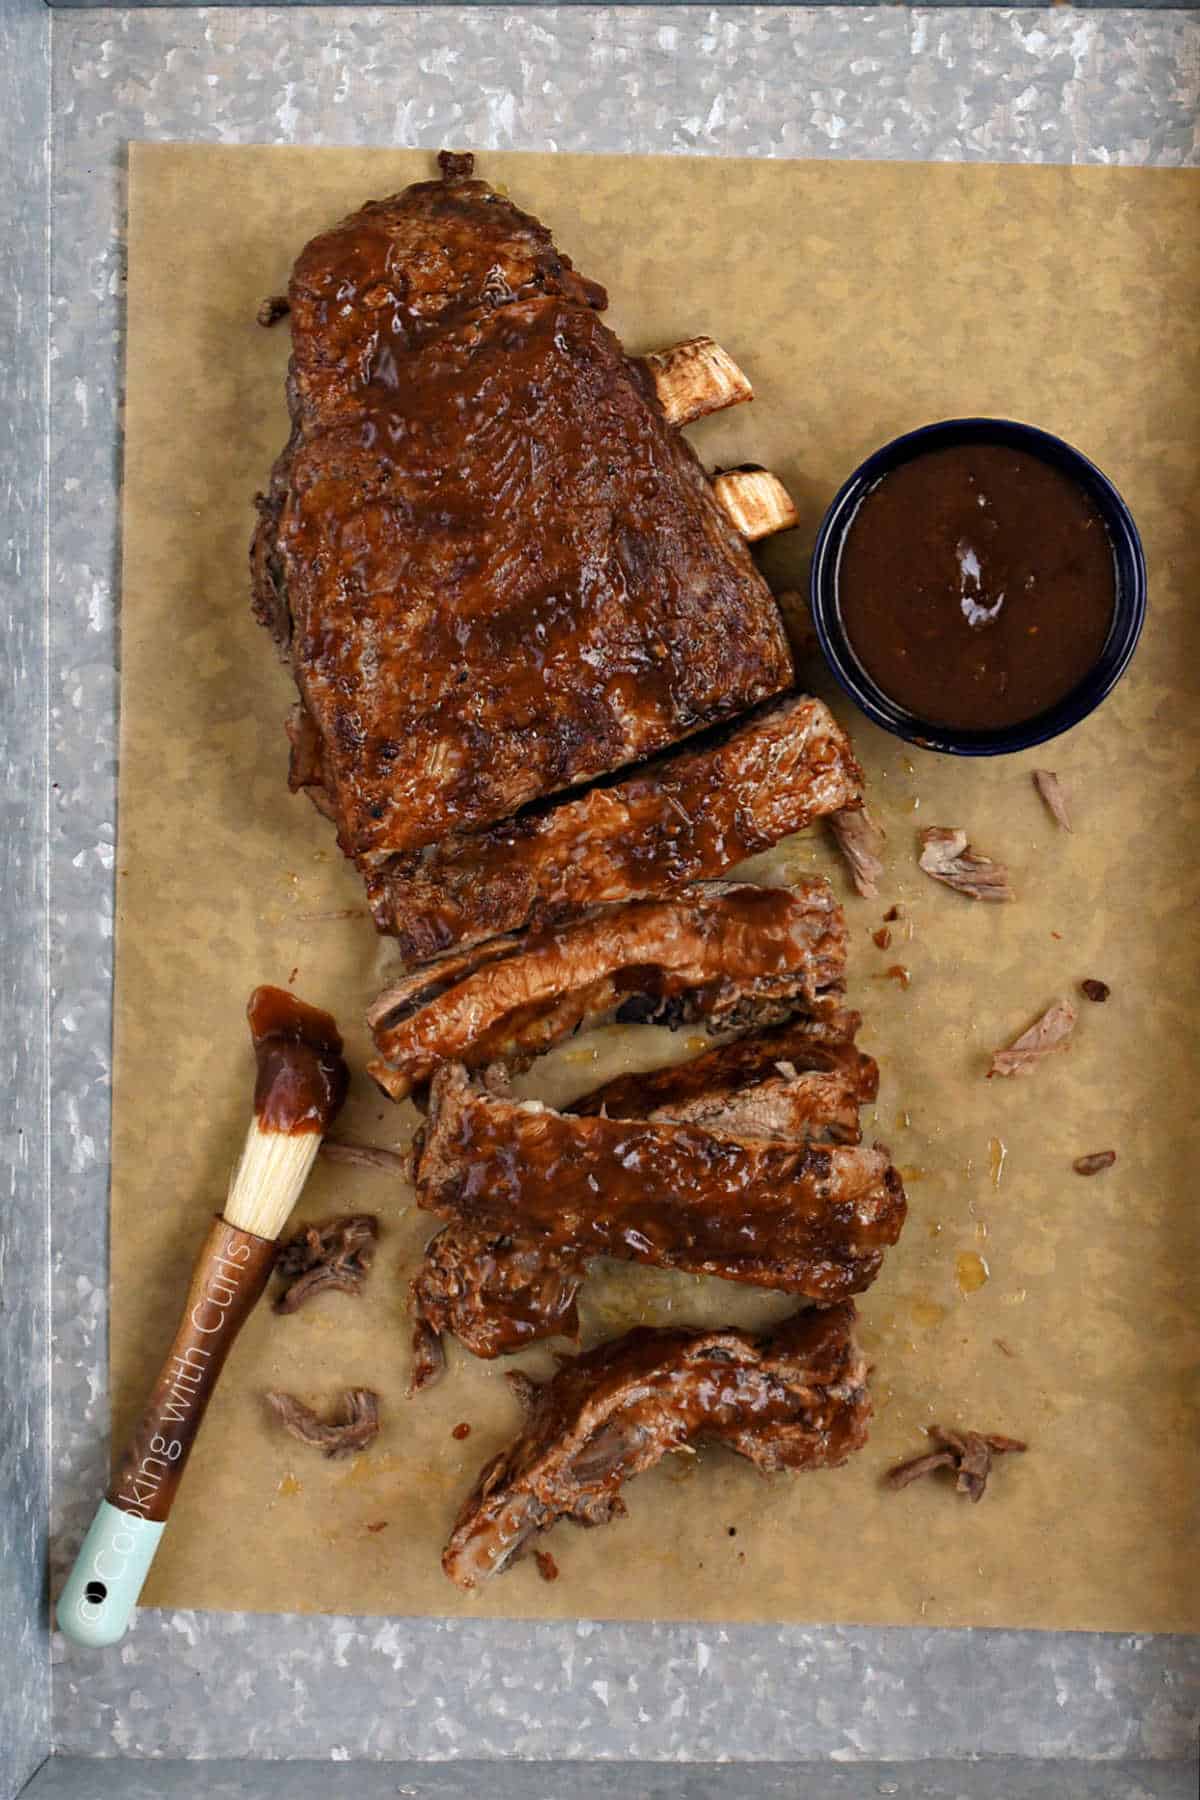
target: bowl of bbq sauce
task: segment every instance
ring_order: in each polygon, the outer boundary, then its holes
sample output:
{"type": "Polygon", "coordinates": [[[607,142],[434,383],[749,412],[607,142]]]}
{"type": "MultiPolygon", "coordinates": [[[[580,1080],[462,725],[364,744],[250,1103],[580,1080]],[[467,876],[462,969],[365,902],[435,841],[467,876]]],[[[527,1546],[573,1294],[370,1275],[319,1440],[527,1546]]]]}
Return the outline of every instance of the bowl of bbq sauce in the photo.
{"type": "Polygon", "coordinates": [[[965,419],[933,424],[894,440],[865,461],[837,493],[818,534],[811,576],[812,612],[821,647],[841,685],[875,722],[909,741],[938,751],[971,756],[1006,753],[1042,743],[1078,723],[1104,699],[1129,665],[1147,609],[1145,563],[1134,519],[1111,481],[1078,450],[1035,427],[1007,420],[965,419]]]}

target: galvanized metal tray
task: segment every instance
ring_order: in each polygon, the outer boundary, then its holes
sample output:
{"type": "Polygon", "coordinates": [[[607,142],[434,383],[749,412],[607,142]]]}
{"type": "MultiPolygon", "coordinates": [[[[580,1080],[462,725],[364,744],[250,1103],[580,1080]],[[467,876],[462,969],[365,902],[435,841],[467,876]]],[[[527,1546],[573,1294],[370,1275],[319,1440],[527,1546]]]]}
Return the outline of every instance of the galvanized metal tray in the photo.
{"type": "Polygon", "coordinates": [[[93,1657],[47,1638],[46,1556],[62,1576],[107,1471],[106,1213],[112,890],[115,837],[123,204],[126,145],[135,138],[571,149],[1197,165],[1200,18],[1183,11],[684,8],[65,10],[50,16],[37,0],[0,0],[0,80],[11,220],[2,241],[11,306],[0,310],[6,456],[3,897],[4,1203],[0,1236],[0,1798],[33,1776],[35,1795],[351,1794],[644,1795],[1182,1795],[1195,1793],[1200,1648],[1194,1640],[855,1629],[519,1624],[144,1613],[121,1650],[93,1657]]]}

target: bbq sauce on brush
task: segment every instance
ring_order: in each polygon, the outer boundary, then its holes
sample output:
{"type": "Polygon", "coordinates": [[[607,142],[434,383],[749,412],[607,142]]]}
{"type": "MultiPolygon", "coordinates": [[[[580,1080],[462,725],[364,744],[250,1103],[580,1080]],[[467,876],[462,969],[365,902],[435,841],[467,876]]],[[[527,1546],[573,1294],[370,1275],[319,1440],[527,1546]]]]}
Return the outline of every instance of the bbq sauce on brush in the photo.
{"type": "Polygon", "coordinates": [[[325,1132],[340,1109],[348,1089],[349,1071],[342,1057],[342,1041],[332,1016],[275,987],[259,986],[251,995],[247,1011],[257,1064],[254,1108],[257,1119],[266,1130],[286,1136],[325,1132]]]}
{"type": "Polygon", "coordinates": [[[1065,697],[1097,662],[1111,625],[1116,595],[1115,553],[1102,517],[1083,487],[1046,461],[1001,445],[967,444],[926,452],[889,472],[865,495],[851,524],[837,567],[837,598],[845,635],[866,672],[890,699],[921,721],[959,729],[996,729],[1025,722],[1065,697]]]}

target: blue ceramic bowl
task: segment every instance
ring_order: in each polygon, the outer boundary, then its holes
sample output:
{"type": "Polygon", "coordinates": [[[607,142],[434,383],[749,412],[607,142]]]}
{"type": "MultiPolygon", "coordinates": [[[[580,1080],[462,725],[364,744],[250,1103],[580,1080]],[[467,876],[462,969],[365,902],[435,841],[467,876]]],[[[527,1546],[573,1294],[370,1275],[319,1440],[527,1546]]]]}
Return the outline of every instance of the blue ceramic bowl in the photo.
{"type": "Polygon", "coordinates": [[[816,633],[824,654],[841,686],[877,725],[921,747],[956,755],[981,756],[1014,752],[1045,742],[1079,723],[1104,700],[1129,665],[1143,625],[1146,608],[1146,573],[1142,546],[1131,513],[1115,487],[1095,465],[1064,441],[1032,426],[1008,420],[973,418],[934,423],[895,439],[868,458],[843,485],[825,515],[817,539],[811,571],[811,606],[816,633]],[[1097,662],[1080,683],[1052,707],[1016,725],[986,730],[957,729],[930,723],[906,711],[877,686],[858,659],[843,628],[838,601],[838,570],[842,549],[861,502],[880,479],[905,462],[929,451],[971,443],[999,444],[1037,456],[1074,479],[1089,494],[1105,522],[1113,547],[1115,566],[1115,604],[1111,627],[1097,662]]]}

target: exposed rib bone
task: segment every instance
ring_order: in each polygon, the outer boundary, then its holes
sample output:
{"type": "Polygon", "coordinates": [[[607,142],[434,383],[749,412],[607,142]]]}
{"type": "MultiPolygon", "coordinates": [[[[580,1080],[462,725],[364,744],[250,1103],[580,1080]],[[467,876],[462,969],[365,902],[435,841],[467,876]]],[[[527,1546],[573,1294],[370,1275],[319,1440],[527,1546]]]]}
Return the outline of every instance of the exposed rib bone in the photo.
{"type": "Polygon", "coordinates": [[[755,542],[773,534],[795,527],[798,522],[798,513],[790,496],[778,477],[763,469],[746,467],[720,472],[712,480],[714,495],[732,525],[747,542],[755,542]]]}
{"type": "Polygon", "coordinates": [[[753,389],[747,377],[724,349],[709,336],[699,336],[647,355],[643,360],[651,375],[667,422],[677,427],[685,426],[707,415],[753,398],[753,389]]]}

